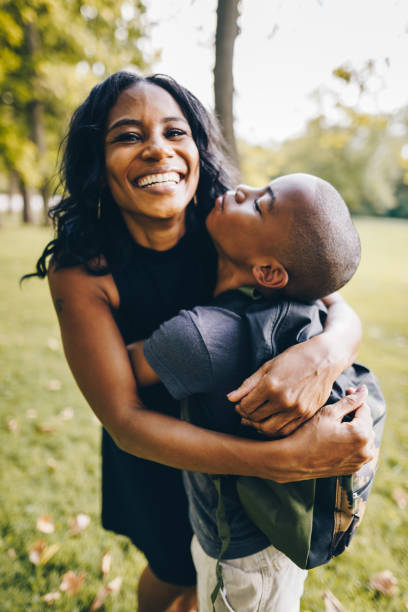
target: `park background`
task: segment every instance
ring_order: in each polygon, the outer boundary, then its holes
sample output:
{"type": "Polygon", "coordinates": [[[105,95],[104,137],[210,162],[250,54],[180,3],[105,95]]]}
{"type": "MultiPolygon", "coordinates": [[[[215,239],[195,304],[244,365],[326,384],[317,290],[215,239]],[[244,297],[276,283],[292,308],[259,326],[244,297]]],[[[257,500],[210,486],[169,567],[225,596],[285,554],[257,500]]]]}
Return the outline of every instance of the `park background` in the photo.
{"type": "Polygon", "coordinates": [[[378,374],[389,408],[379,470],[364,521],[349,550],[339,559],[310,573],[302,603],[303,612],[408,610],[407,535],[408,483],[407,479],[408,307],[408,93],[405,74],[408,55],[408,14],[406,1],[366,0],[252,0],[213,0],[125,1],[3,0],[0,6],[0,255],[1,266],[0,335],[0,609],[10,612],[47,609],[75,611],[103,609],[120,612],[135,609],[135,582],[144,565],[143,556],[123,538],[104,532],[99,525],[100,486],[99,425],[76,388],[63,357],[57,324],[45,283],[34,279],[19,286],[19,276],[32,270],[41,249],[53,235],[45,212],[59,192],[56,179],[58,147],[72,112],[96,82],[124,66],[144,73],[167,72],[191,89],[210,108],[217,108],[228,139],[234,138],[244,182],[260,186],[280,174],[298,171],[314,173],[332,182],[346,199],[361,235],[363,251],[361,267],[343,293],[361,317],[365,333],[359,357],[378,374]],[[225,73],[213,79],[216,28],[222,12],[232,34],[230,67],[217,65],[225,73]],[[232,137],[222,107],[223,95],[230,103],[234,120],[232,137]],[[233,81],[233,92],[220,90],[233,81]],[[230,10],[236,8],[239,15],[232,20],[230,10]]]}

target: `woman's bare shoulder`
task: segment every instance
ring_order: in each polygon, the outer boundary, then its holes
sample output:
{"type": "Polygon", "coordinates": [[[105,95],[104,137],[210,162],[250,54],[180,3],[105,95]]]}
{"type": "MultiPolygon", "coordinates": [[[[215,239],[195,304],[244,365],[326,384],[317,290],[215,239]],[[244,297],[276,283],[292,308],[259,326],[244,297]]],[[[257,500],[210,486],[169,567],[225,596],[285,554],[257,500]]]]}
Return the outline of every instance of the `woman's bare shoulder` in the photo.
{"type": "MultiPolygon", "coordinates": [[[[51,261],[48,270],[48,280],[51,293],[57,311],[58,313],[58,305],[61,300],[73,304],[79,301],[83,303],[94,300],[103,301],[107,303],[113,310],[119,307],[119,296],[116,285],[111,274],[97,275],[92,274],[82,265],[59,268],[56,266],[55,261],[51,261]]],[[[97,262],[102,265],[105,263],[102,258],[97,262]]]]}

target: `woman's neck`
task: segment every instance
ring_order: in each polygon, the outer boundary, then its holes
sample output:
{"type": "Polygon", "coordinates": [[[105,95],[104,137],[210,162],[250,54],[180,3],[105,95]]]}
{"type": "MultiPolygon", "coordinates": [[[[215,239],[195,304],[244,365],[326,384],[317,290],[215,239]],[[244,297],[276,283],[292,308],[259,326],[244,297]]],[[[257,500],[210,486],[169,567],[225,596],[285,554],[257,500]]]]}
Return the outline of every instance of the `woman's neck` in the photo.
{"type": "Polygon", "coordinates": [[[177,244],[186,232],[185,216],[185,210],[178,216],[167,219],[149,219],[143,216],[130,214],[122,211],[123,218],[129,232],[135,241],[140,245],[154,250],[161,251],[169,250],[177,244]]]}

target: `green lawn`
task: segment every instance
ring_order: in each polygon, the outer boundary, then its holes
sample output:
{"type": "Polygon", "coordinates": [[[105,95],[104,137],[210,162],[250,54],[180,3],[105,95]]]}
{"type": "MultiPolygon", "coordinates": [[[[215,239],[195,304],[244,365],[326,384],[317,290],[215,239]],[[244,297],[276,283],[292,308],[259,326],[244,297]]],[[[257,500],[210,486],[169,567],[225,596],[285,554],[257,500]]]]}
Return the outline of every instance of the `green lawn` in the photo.
{"type": "MultiPolygon", "coordinates": [[[[124,539],[104,532],[99,525],[100,488],[99,425],[76,388],[65,362],[58,338],[58,327],[50,302],[46,283],[34,279],[18,286],[19,276],[32,268],[33,262],[49,235],[48,230],[6,223],[0,232],[1,289],[0,312],[0,467],[0,610],[5,612],[54,610],[70,612],[88,610],[99,589],[120,575],[124,579],[119,593],[108,594],[103,610],[122,612],[135,610],[135,582],[144,565],[143,556],[124,539]],[[70,571],[87,573],[80,589],[74,596],[59,590],[62,575],[70,571]],[[70,535],[70,519],[81,513],[89,514],[90,524],[77,535],[70,535]],[[44,541],[43,564],[36,565],[29,560],[29,551],[38,540],[44,541]],[[36,527],[38,518],[48,515],[55,529],[52,533],[42,533],[36,527]],[[108,550],[113,558],[110,570],[104,575],[101,569],[102,556],[108,550]],[[59,591],[60,597],[51,607],[42,599],[45,594],[59,591]],[[46,555],[56,550],[48,561],[46,555]]],[[[407,512],[392,496],[397,487],[408,493],[407,467],[408,421],[405,417],[408,395],[408,222],[362,218],[358,223],[363,245],[363,260],[357,275],[343,293],[363,319],[365,338],[359,357],[377,373],[388,403],[388,416],[379,470],[363,523],[349,550],[327,566],[313,570],[307,580],[302,611],[324,611],[323,592],[330,589],[348,611],[401,611],[408,601],[407,512]],[[370,577],[383,570],[390,570],[398,581],[398,592],[390,597],[375,592],[369,585],[370,577]]]]}

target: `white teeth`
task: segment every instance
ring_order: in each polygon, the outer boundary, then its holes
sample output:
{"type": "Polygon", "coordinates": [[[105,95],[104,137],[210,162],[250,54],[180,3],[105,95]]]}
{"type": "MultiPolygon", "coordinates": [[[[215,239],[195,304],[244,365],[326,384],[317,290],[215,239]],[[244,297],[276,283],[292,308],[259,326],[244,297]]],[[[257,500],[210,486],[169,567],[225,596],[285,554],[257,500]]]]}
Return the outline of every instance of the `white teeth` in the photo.
{"type": "Polygon", "coordinates": [[[143,177],[138,180],[138,187],[144,187],[152,184],[159,183],[170,182],[178,184],[180,181],[180,175],[176,172],[167,172],[169,173],[164,173],[148,175],[143,177]]]}

